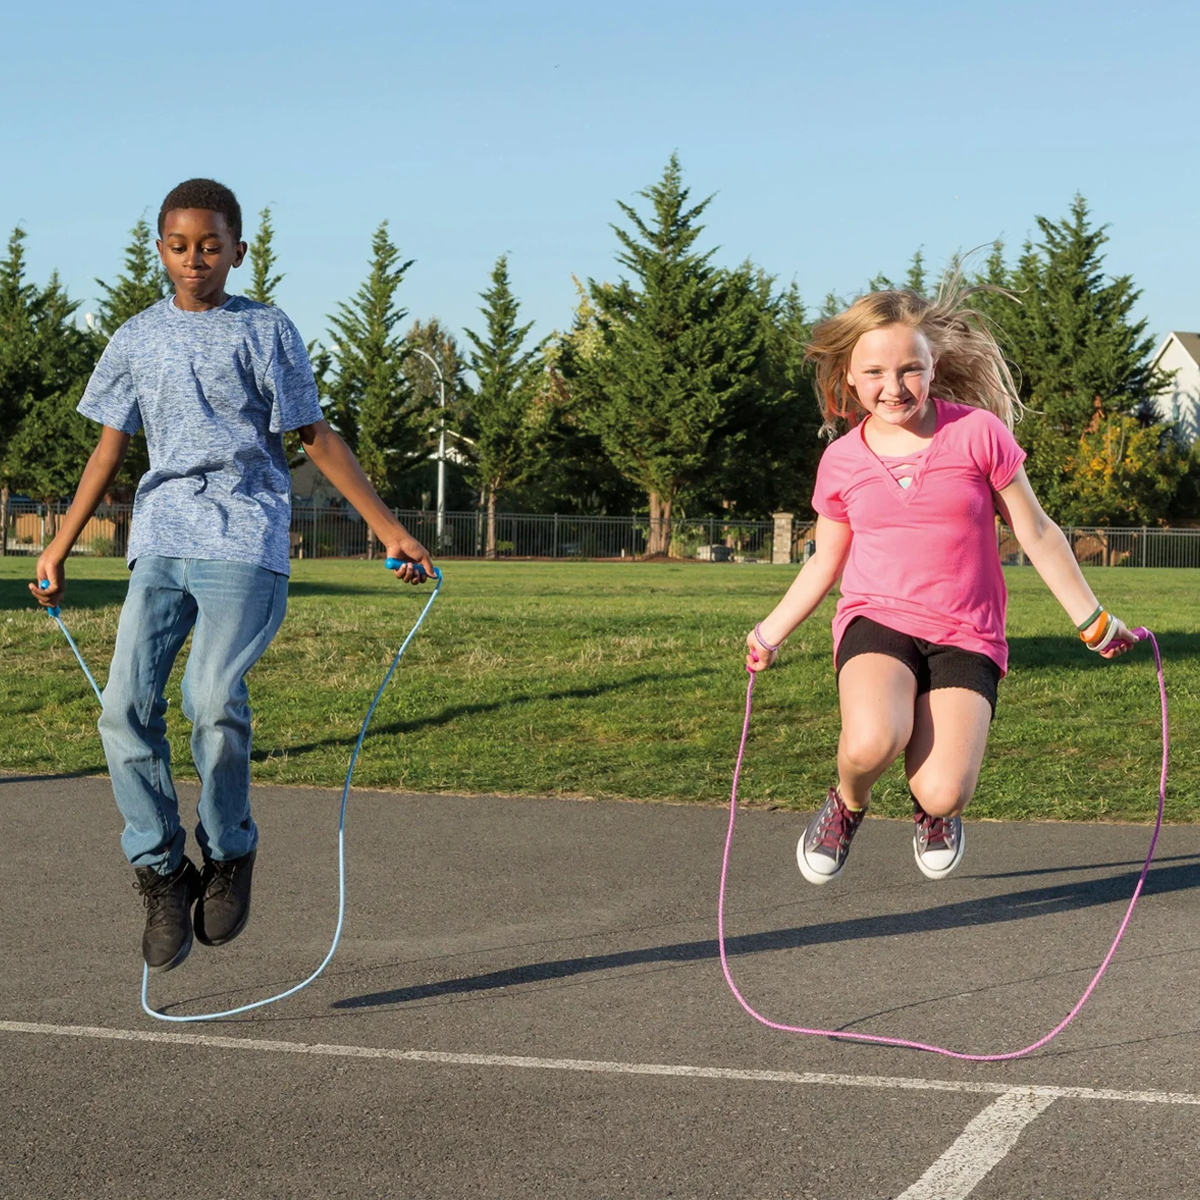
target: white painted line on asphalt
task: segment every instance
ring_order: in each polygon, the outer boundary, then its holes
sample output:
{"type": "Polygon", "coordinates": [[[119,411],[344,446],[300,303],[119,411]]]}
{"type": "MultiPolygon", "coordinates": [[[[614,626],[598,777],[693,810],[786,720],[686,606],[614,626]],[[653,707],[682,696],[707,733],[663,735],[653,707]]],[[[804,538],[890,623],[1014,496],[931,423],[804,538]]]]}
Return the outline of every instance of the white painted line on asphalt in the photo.
{"type": "Polygon", "coordinates": [[[0,1021],[0,1033],[7,1033],[201,1047],[230,1050],[459,1065],[692,1078],[804,1085],[826,1085],[889,1089],[946,1091],[1006,1096],[1014,1092],[1048,1098],[1150,1104],[1154,1103],[1200,1106],[1200,1094],[1033,1085],[1016,1087],[1012,1084],[897,1077],[758,1070],[647,1063],[634,1063],[397,1049],[335,1044],[318,1044],[213,1035],[7,1021],[0,1021]]]}
{"type": "Polygon", "coordinates": [[[1009,1152],[1026,1126],[1040,1115],[1057,1098],[1022,1088],[1001,1096],[968,1123],[963,1132],[921,1178],[899,1196],[897,1200],[963,1200],[1009,1152]]]}

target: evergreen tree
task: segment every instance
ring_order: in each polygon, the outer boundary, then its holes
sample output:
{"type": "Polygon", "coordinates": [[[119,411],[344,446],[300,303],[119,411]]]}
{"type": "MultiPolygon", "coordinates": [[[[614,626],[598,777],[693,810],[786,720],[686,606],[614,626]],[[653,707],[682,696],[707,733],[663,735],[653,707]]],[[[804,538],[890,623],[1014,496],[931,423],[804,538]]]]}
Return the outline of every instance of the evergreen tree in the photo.
{"type": "Polygon", "coordinates": [[[926,265],[922,251],[919,247],[912,258],[905,282],[905,288],[922,296],[926,295],[927,284],[926,265]]]}
{"type": "Polygon", "coordinates": [[[104,294],[99,303],[96,323],[101,333],[108,339],[127,320],[165,297],[170,292],[170,283],[156,252],[151,228],[144,218],[140,218],[130,232],[131,240],[126,248],[124,257],[125,271],[111,284],[99,279],[94,280],[104,294]]]}
{"type": "Polygon", "coordinates": [[[285,276],[281,274],[271,274],[278,259],[273,248],[274,229],[271,220],[271,211],[268,205],[261,212],[258,232],[249,247],[248,255],[251,272],[251,285],[246,294],[248,298],[262,304],[272,306],[276,305],[276,289],[285,276]]]}
{"type": "Polygon", "coordinates": [[[386,501],[391,502],[395,486],[403,473],[424,462],[430,443],[430,413],[427,406],[414,404],[407,376],[408,345],[396,328],[408,312],[396,304],[396,293],[412,260],[402,261],[383,221],[373,235],[371,270],[352,301],[340,303],[336,314],[330,316],[334,368],[330,378],[322,368],[320,376],[330,422],[351,447],[368,478],[386,501]]]}
{"type": "Polygon", "coordinates": [[[820,437],[821,415],[813,388],[813,371],[803,358],[812,328],[796,283],[775,295],[772,280],[760,272],[756,286],[760,301],[764,349],[752,400],[741,406],[742,422],[736,436],[726,438],[727,450],[713,478],[715,489],[710,500],[746,519],[761,519],[781,510],[808,514],[817,465],[824,446],[820,437]]]}
{"type": "Polygon", "coordinates": [[[678,158],[673,154],[660,181],[638,194],[650,202],[654,215],[645,221],[631,205],[618,203],[634,231],[613,226],[622,248],[616,259],[634,278],[610,285],[588,281],[603,336],[604,352],[570,363],[583,414],[617,470],[646,493],[650,514],[649,553],[666,553],[670,543],[670,520],[678,497],[713,473],[724,453],[726,434],[755,389],[763,342],[761,311],[749,270],[723,271],[711,264],[712,250],[698,253],[693,247],[704,227],[696,224],[712,197],[689,207],[689,190],[683,186],[678,158]]]}
{"type": "Polygon", "coordinates": [[[13,230],[7,244],[7,255],[0,263],[0,459],[4,458],[7,444],[15,432],[39,377],[36,326],[39,302],[39,289],[25,279],[24,231],[18,227],[13,230]]]}
{"type": "Polygon", "coordinates": [[[547,405],[542,389],[544,371],[543,342],[525,348],[532,323],[518,324],[519,303],[510,288],[506,255],[498,257],[491,276],[492,286],[480,295],[485,304],[479,310],[487,322],[485,336],[467,329],[466,334],[473,347],[468,362],[477,385],[467,401],[472,444],[468,473],[478,487],[487,505],[486,557],[496,557],[496,509],[500,489],[519,482],[536,467],[546,425],[547,405]]]}
{"type": "MultiPolygon", "coordinates": [[[[171,284],[155,248],[152,228],[144,218],[140,218],[130,232],[131,239],[125,250],[124,258],[125,270],[111,285],[99,279],[94,280],[105,294],[98,305],[96,327],[108,340],[124,322],[171,294],[171,284]]],[[[144,435],[139,432],[131,441],[119,474],[113,484],[113,496],[127,502],[131,501],[138,482],[149,468],[149,457],[144,435]]]]}
{"type": "Polygon", "coordinates": [[[76,326],[73,318],[79,302],[70,301],[55,272],[44,289],[26,282],[22,232],[17,229],[9,240],[8,257],[0,263],[0,409],[3,413],[0,435],[0,506],[6,513],[8,489],[22,490],[45,502],[67,499],[72,493],[95,443],[95,427],[74,410],[98,355],[98,339],[76,326]]]}
{"type": "Polygon", "coordinates": [[[1153,341],[1146,334],[1146,320],[1133,320],[1132,311],[1140,294],[1129,276],[1105,277],[1101,249],[1108,239],[1103,226],[1092,226],[1084,197],[1076,195],[1069,216],[1055,223],[1039,215],[1040,244],[1026,243],[1012,271],[1004,271],[1000,247],[995,248],[983,280],[1009,288],[1017,298],[982,297],[980,306],[998,327],[1002,343],[1016,365],[1021,398],[1028,411],[1015,432],[1030,455],[1025,466],[1035,492],[1052,517],[1063,522],[1074,519],[1085,491],[1092,497],[1085,508],[1095,514],[1095,488],[1078,477],[1079,464],[1095,459],[1079,452],[1080,440],[1110,419],[1142,411],[1167,381],[1151,364],[1153,341]]]}

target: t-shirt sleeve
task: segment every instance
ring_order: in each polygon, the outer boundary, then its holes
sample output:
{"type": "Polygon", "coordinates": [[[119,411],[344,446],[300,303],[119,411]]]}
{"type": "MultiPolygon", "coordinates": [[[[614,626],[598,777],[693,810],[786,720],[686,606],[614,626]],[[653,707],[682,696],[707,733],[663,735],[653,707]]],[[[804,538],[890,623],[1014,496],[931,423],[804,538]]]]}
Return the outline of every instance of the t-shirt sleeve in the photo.
{"type": "Polygon", "coordinates": [[[1000,491],[1011,483],[1026,457],[1026,453],[1002,420],[994,414],[984,411],[973,440],[973,457],[994,491],[1000,491]]]}
{"type": "Polygon", "coordinates": [[[273,433],[287,432],[321,420],[323,416],[312,368],[303,342],[294,325],[284,317],[276,335],[275,349],[265,373],[263,387],[272,404],[269,429],[273,433]]]}
{"type": "Polygon", "coordinates": [[[841,490],[844,480],[845,472],[838,469],[833,451],[837,445],[836,441],[825,449],[819,462],[812,503],[814,510],[820,515],[832,520],[844,523],[848,522],[848,508],[841,490]]]}
{"type": "Polygon", "coordinates": [[[142,417],[136,389],[119,329],[105,349],[91,375],[77,409],[79,413],[101,424],[131,435],[142,429],[142,417]]]}

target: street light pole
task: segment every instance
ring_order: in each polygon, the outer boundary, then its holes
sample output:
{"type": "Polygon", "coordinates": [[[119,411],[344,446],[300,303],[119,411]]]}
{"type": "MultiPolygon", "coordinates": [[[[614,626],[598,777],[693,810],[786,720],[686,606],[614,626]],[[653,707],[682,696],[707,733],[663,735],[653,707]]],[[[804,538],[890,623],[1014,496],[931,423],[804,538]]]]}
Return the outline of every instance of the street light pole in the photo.
{"type": "Polygon", "coordinates": [[[426,351],[414,346],[412,350],[430,362],[436,373],[439,381],[440,411],[441,415],[438,457],[437,488],[437,519],[436,523],[437,539],[437,553],[441,552],[444,541],[445,499],[445,457],[446,439],[445,416],[445,383],[443,373],[436,359],[426,351]]]}

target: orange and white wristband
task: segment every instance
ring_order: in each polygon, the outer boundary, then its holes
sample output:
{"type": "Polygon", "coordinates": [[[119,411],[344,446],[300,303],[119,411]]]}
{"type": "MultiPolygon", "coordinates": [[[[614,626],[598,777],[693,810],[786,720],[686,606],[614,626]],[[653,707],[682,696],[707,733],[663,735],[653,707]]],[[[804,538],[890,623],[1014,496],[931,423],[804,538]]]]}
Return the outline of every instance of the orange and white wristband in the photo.
{"type": "Polygon", "coordinates": [[[1078,627],[1080,638],[1090,650],[1101,652],[1109,647],[1117,633],[1118,625],[1112,615],[1100,605],[1084,624],[1078,627]],[[1091,627],[1095,625],[1095,632],[1089,637],[1083,632],[1091,627]]]}

